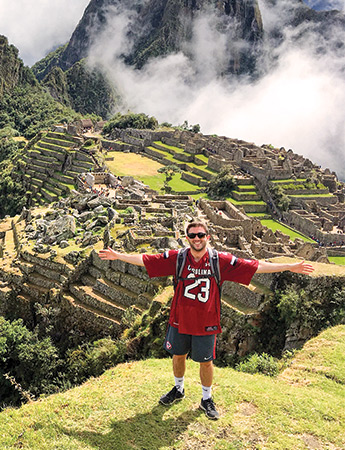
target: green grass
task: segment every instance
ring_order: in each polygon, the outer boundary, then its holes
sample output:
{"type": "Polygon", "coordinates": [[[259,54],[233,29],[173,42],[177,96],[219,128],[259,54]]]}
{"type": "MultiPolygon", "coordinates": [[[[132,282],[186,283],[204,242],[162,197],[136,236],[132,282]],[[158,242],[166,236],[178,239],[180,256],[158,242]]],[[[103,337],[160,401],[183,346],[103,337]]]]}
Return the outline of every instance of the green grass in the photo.
{"type": "MultiPolygon", "coordinates": [[[[208,163],[208,159],[210,158],[202,154],[196,154],[195,156],[199,159],[203,161],[205,164],[206,166],[208,163]]],[[[210,170],[212,170],[211,168],[210,170]]]]}
{"type": "Polygon", "coordinates": [[[57,143],[53,145],[55,145],[60,146],[67,149],[68,148],[72,148],[73,144],[73,142],[69,141],[59,137],[52,137],[44,136],[48,139],[57,143]],[[63,142],[63,144],[60,143],[63,142]]]}
{"type": "Polygon", "coordinates": [[[310,194],[292,195],[288,194],[288,197],[297,198],[306,198],[306,197],[310,198],[314,198],[316,199],[322,197],[328,197],[326,198],[334,197],[334,195],[332,194],[310,194]]]}
{"type": "MultiPolygon", "coordinates": [[[[198,186],[197,186],[186,181],[181,179],[181,174],[175,174],[169,184],[175,192],[187,192],[194,191],[198,190],[198,186]]],[[[163,188],[165,178],[164,174],[158,174],[155,176],[141,176],[140,179],[142,182],[146,184],[152,189],[159,191],[163,188]]]]}
{"type": "Polygon", "coordinates": [[[237,185],[237,189],[244,190],[256,190],[256,186],[254,185],[237,185]]]}
{"type": "Polygon", "coordinates": [[[178,147],[172,146],[165,144],[160,141],[156,141],[153,143],[163,147],[171,150],[178,153],[185,153],[184,149],[178,147]]]}
{"type": "Polygon", "coordinates": [[[18,409],[7,408],[0,415],[0,448],[7,450],[23,449],[40,450],[170,450],[204,449],[227,450],[288,450],[329,449],[339,450],[345,448],[345,389],[345,326],[340,326],[328,330],[306,344],[304,349],[296,354],[290,367],[277,378],[241,373],[229,368],[215,368],[213,393],[221,418],[215,422],[208,420],[198,408],[201,394],[199,379],[199,365],[189,360],[185,379],[186,399],[167,408],[157,403],[159,396],[170,388],[173,379],[170,359],[157,360],[153,359],[119,365],[79,387],[26,405],[18,409]]]}
{"type": "Polygon", "coordinates": [[[238,201],[230,197],[226,198],[226,200],[236,205],[242,206],[245,205],[265,205],[267,204],[263,201],[238,201]]]}
{"type": "MultiPolygon", "coordinates": [[[[139,155],[134,153],[110,152],[107,154],[115,157],[113,161],[107,161],[106,163],[109,168],[115,175],[120,176],[130,175],[148,185],[152,189],[159,191],[163,188],[164,185],[165,175],[156,171],[164,166],[148,157],[139,155]]],[[[197,191],[199,187],[186,181],[181,179],[181,174],[175,174],[169,184],[175,192],[190,192],[197,191]]],[[[171,157],[173,155],[167,154],[171,157]]]]}
{"type": "Polygon", "coordinates": [[[181,179],[181,174],[174,174],[173,178],[169,184],[175,192],[186,192],[190,191],[190,192],[199,190],[200,188],[197,186],[186,181],[181,179]]]}
{"type": "MultiPolygon", "coordinates": [[[[195,164],[197,163],[191,162],[187,162],[186,164],[191,167],[199,169],[204,171],[208,173],[213,175],[217,175],[218,173],[212,169],[208,168],[207,165],[203,166],[195,164]]],[[[177,160],[175,161],[181,163],[181,161],[177,161],[177,160]]]]}
{"type": "Polygon", "coordinates": [[[295,179],[297,180],[291,179],[285,179],[283,180],[270,180],[270,182],[275,183],[281,183],[285,184],[297,182],[305,182],[308,180],[304,179],[295,179]]]}
{"type": "MultiPolygon", "coordinates": [[[[204,166],[199,165],[193,162],[188,162],[186,163],[188,166],[200,169],[213,175],[217,175],[217,172],[207,167],[208,159],[209,158],[203,155],[196,155],[197,157],[205,162],[204,166]]],[[[174,156],[168,152],[163,151],[165,150],[159,149],[154,148],[156,147],[149,146],[148,148],[155,151],[159,153],[167,159],[172,162],[173,162],[177,164],[183,163],[179,160],[174,158],[174,156]]],[[[183,149],[164,144],[161,142],[156,141],[155,144],[159,145],[165,148],[173,150],[175,152],[180,153],[187,154],[183,149]]]]}
{"type": "Polygon", "coordinates": [[[291,240],[295,240],[297,238],[303,239],[305,242],[309,242],[314,243],[315,241],[301,234],[282,224],[281,223],[274,220],[269,219],[265,219],[261,220],[262,225],[263,225],[275,232],[277,230],[278,230],[289,236],[290,236],[291,240]]]}
{"type": "Polygon", "coordinates": [[[259,218],[267,215],[268,217],[269,215],[270,214],[260,213],[246,213],[248,217],[249,216],[255,218],[259,218]]]}
{"type": "Polygon", "coordinates": [[[208,193],[200,193],[198,194],[194,194],[190,195],[194,200],[201,199],[201,198],[210,199],[207,194],[208,193]]]}
{"type": "Polygon", "coordinates": [[[332,262],[338,265],[345,265],[345,256],[329,256],[328,259],[329,259],[331,263],[332,262]]]}
{"type": "Polygon", "coordinates": [[[231,191],[235,193],[235,194],[242,195],[257,195],[259,194],[255,191],[248,191],[244,192],[238,191],[231,191]]]}

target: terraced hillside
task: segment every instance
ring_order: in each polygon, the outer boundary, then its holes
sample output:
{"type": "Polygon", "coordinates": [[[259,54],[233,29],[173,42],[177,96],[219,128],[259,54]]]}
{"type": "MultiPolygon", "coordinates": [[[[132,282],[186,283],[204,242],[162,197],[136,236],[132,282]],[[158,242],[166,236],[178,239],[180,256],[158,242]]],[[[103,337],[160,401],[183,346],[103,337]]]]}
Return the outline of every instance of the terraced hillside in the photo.
{"type": "Polygon", "coordinates": [[[171,165],[173,164],[179,167],[183,172],[181,178],[196,186],[195,193],[199,192],[199,188],[207,186],[208,182],[216,173],[216,172],[208,167],[208,157],[201,152],[200,154],[190,154],[181,148],[166,144],[160,141],[155,141],[150,145],[145,147],[144,152],[150,157],[165,165],[171,165]]]}
{"type": "MultiPolygon", "coordinates": [[[[157,139],[144,147],[144,141],[139,141],[142,150],[147,156],[164,165],[177,165],[182,171],[181,179],[195,186],[195,191],[191,190],[184,192],[192,195],[200,193],[207,187],[210,180],[219,173],[208,165],[209,156],[212,155],[211,151],[203,149],[199,151],[194,148],[190,154],[188,147],[170,145],[157,139]]],[[[250,214],[256,214],[263,218],[266,216],[267,206],[253,183],[253,177],[246,177],[242,174],[235,176],[237,186],[235,191],[230,192],[228,200],[237,206],[242,208],[250,214]]],[[[127,151],[139,150],[135,148],[138,143],[135,139],[130,139],[130,142],[125,142],[118,140],[115,142],[113,148],[118,151],[128,150],[127,151]]]]}
{"type": "Polygon", "coordinates": [[[68,194],[74,187],[76,177],[81,173],[94,169],[97,165],[91,155],[82,150],[83,139],[79,137],[69,135],[65,133],[51,132],[41,134],[36,141],[28,150],[24,159],[25,165],[23,168],[28,200],[28,204],[48,204],[68,194]]]}

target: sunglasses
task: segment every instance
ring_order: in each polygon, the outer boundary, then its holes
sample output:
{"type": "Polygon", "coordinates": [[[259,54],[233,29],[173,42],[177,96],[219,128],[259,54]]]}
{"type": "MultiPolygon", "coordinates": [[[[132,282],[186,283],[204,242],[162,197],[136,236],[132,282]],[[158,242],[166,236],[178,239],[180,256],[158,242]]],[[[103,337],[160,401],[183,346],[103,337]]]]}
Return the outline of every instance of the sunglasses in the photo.
{"type": "Polygon", "coordinates": [[[200,239],[204,238],[207,234],[204,232],[201,232],[197,233],[189,233],[187,234],[188,238],[193,239],[197,236],[200,239]]]}

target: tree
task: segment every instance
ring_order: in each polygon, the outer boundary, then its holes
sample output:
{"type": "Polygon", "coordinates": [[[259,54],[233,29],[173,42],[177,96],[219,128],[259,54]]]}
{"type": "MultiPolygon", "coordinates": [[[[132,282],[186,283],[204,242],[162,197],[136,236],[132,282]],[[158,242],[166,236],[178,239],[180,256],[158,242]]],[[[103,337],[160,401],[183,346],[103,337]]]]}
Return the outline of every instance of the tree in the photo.
{"type": "Polygon", "coordinates": [[[206,189],[206,191],[211,198],[226,198],[230,193],[236,186],[236,183],[232,174],[231,175],[232,170],[232,166],[225,166],[220,173],[213,177],[206,189]]]}
{"type": "Polygon", "coordinates": [[[272,197],[276,204],[279,209],[283,211],[287,211],[289,208],[291,201],[289,197],[285,194],[284,190],[281,186],[275,185],[269,188],[272,195],[272,197]]]}
{"type": "Polygon", "coordinates": [[[201,129],[200,125],[198,124],[193,125],[189,125],[188,121],[186,119],[183,124],[176,127],[174,128],[179,129],[193,132],[194,133],[199,133],[201,129]]]}
{"type": "Polygon", "coordinates": [[[172,179],[174,174],[179,173],[181,173],[181,169],[178,166],[174,165],[169,165],[163,167],[159,169],[158,170],[159,173],[163,173],[165,176],[164,186],[163,189],[166,194],[170,194],[172,191],[172,189],[170,185],[169,187],[169,183],[172,179]]]}
{"type": "MultiPolygon", "coordinates": [[[[59,355],[57,350],[49,338],[40,339],[35,331],[28,330],[23,324],[22,318],[11,322],[0,316],[0,373],[9,377],[0,377],[1,406],[11,403],[18,403],[23,392],[32,394],[36,396],[42,393],[50,393],[56,391],[58,387],[58,374],[60,367],[59,355]]],[[[28,400],[28,394],[24,397],[28,400]]]]}
{"type": "Polygon", "coordinates": [[[103,129],[103,133],[109,135],[113,130],[117,128],[122,129],[130,128],[143,129],[154,129],[158,126],[158,122],[155,117],[150,117],[143,113],[138,114],[129,112],[126,114],[117,113],[110,121],[106,123],[103,129]]]}

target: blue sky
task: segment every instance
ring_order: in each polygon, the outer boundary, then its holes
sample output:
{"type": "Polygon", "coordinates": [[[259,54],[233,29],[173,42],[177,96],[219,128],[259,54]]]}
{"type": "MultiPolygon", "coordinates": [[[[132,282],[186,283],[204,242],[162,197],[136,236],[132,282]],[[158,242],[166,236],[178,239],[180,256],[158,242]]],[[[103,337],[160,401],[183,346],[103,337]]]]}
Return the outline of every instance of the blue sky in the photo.
{"type": "Polygon", "coordinates": [[[328,10],[335,9],[344,10],[344,0],[305,0],[303,1],[311,7],[317,10],[328,10]]]}

